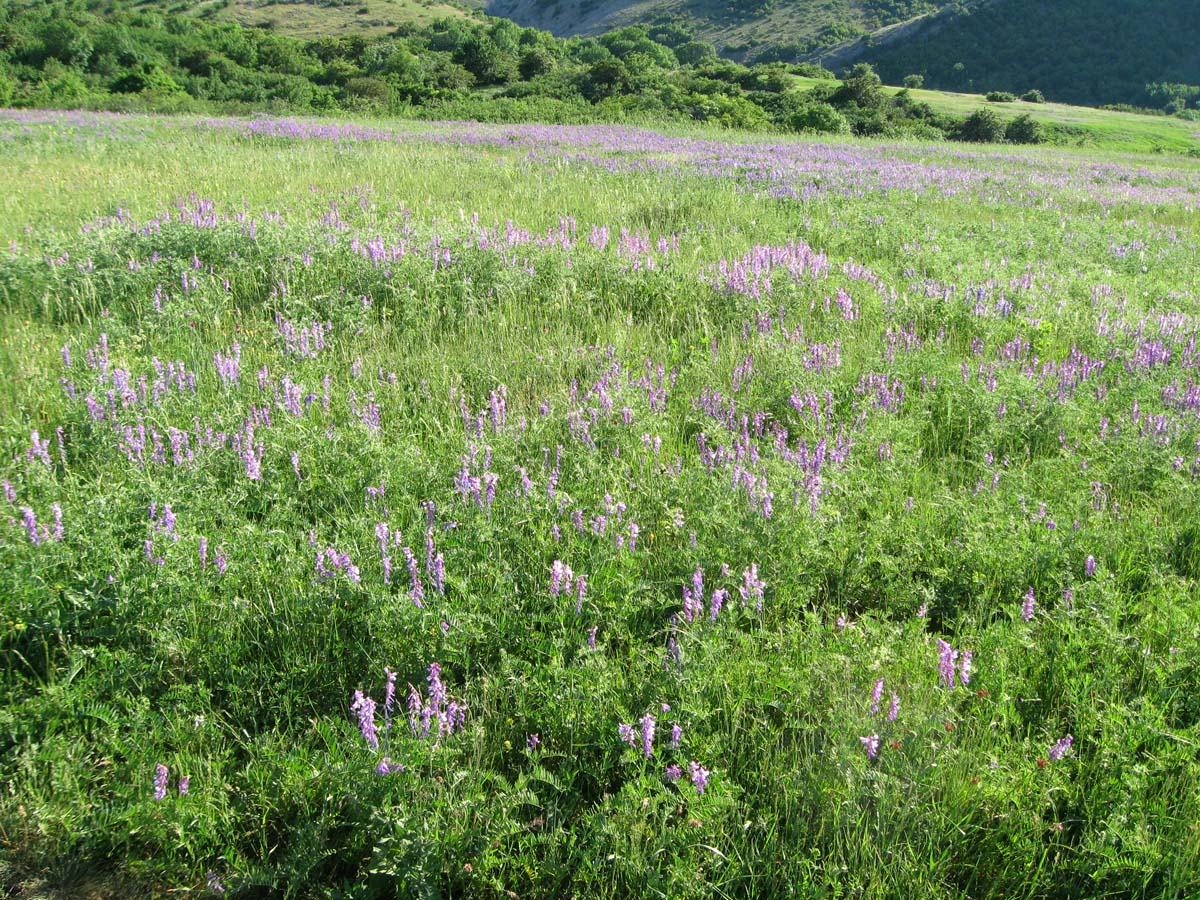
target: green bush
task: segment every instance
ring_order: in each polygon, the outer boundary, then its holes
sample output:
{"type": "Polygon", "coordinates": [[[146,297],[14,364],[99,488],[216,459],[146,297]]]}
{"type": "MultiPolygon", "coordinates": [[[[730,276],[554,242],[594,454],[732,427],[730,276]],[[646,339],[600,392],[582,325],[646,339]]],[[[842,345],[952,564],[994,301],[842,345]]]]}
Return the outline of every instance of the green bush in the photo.
{"type": "Polygon", "coordinates": [[[848,134],[850,130],[850,125],[846,117],[834,107],[825,103],[815,103],[803,108],[792,116],[788,124],[792,131],[829,134],[848,134]]]}
{"type": "Polygon", "coordinates": [[[1045,103],[1045,98],[1041,91],[1037,89],[1032,89],[1021,95],[1020,99],[1025,102],[1034,103],[1045,103]]]}
{"type": "Polygon", "coordinates": [[[957,137],[962,140],[970,142],[987,143],[998,143],[1004,139],[1005,127],[994,111],[987,109],[980,109],[968,117],[962,122],[957,131],[957,137]]]}
{"type": "Polygon", "coordinates": [[[986,94],[985,98],[988,102],[1005,103],[1013,102],[1017,99],[1015,95],[1009,92],[999,91],[991,91],[986,94]]]}
{"type": "Polygon", "coordinates": [[[1011,143],[1022,144],[1037,144],[1045,142],[1045,133],[1042,124],[1026,113],[1019,116],[1012,120],[1005,126],[1004,133],[1005,140],[1011,143]]]}

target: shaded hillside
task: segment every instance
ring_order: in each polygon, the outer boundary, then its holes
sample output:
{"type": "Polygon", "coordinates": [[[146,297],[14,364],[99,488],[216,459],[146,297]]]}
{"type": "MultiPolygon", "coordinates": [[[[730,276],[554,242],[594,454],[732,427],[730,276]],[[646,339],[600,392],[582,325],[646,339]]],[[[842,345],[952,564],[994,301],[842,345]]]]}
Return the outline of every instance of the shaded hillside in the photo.
{"type": "Polygon", "coordinates": [[[939,26],[916,29],[903,40],[865,48],[862,57],[874,63],[885,80],[895,82],[912,73],[922,74],[928,86],[949,90],[979,91],[998,90],[1020,92],[1036,87],[1054,99],[1079,104],[1130,103],[1165,107],[1172,99],[1160,93],[1147,94],[1146,84],[1159,82],[1200,84],[1200,4],[1185,0],[998,0],[963,12],[939,26]]]}
{"type": "Polygon", "coordinates": [[[556,0],[488,0],[487,12],[562,35],[591,35],[632,24],[674,28],[715,44],[723,55],[741,59],[784,59],[798,57],[857,37],[893,23],[936,10],[945,4],[937,0],[558,0],[556,0]]]}
{"type": "Polygon", "coordinates": [[[425,26],[441,18],[471,18],[477,14],[480,4],[450,0],[201,0],[190,5],[172,6],[172,12],[184,8],[190,14],[219,21],[233,21],[243,25],[267,29],[293,36],[310,38],[348,34],[385,34],[407,25],[425,26]]]}

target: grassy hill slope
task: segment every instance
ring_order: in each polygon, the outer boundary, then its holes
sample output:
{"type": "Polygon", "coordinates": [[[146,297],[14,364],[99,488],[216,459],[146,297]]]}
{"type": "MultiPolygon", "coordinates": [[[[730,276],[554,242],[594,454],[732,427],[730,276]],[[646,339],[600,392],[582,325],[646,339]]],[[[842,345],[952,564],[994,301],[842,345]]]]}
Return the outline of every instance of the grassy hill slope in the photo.
{"type": "MultiPolygon", "coordinates": [[[[973,0],[955,5],[933,0],[752,0],[741,4],[721,0],[489,0],[487,12],[560,34],[595,34],[636,23],[654,28],[681,28],[714,45],[722,55],[741,60],[817,61],[835,68],[860,59],[875,63],[886,80],[898,83],[907,74],[924,74],[929,86],[958,91],[1004,90],[1018,92],[1035,87],[1059,101],[1094,105],[1124,103],[1162,108],[1174,97],[1146,93],[1146,84],[1159,82],[1200,84],[1200,5],[1186,0],[973,0]]],[[[1200,95],[1187,100],[1194,107],[1200,95]]]]}
{"type": "Polygon", "coordinates": [[[234,21],[246,26],[266,28],[296,37],[313,38],[332,35],[365,34],[379,35],[388,33],[403,25],[412,24],[424,26],[439,18],[470,18],[477,12],[477,5],[451,0],[358,0],[343,2],[317,2],[306,0],[203,0],[189,8],[189,13],[222,21],[234,21]]]}
{"type": "Polygon", "coordinates": [[[1156,98],[1145,96],[1145,84],[1155,82],[1200,83],[1200,4],[1178,0],[997,0],[962,11],[936,28],[917,29],[902,40],[863,48],[862,58],[874,62],[884,79],[896,81],[910,73],[924,74],[928,85],[951,90],[996,90],[1023,91],[1035,86],[1059,101],[1088,104],[1153,102],[1156,98]]]}
{"type": "Polygon", "coordinates": [[[878,28],[938,9],[945,4],[931,0],[747,0],[741,3],[730,0],[488,0],[487,12],[562,35],[595,34],[631,24],[671,25],[687,29],[701,39],[715,43],[724,55],[747,59],[796,56],[866,34],[878,28]]]}

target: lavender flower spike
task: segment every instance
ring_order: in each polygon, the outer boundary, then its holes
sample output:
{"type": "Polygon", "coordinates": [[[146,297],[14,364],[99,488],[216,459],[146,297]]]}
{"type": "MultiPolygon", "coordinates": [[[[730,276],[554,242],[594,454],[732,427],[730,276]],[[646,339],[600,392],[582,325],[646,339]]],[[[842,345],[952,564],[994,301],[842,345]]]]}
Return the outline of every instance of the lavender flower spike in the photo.
{"type": "Polygon", "coordinates": [[[954,689],[956,673],[955,665],[958,655],[949,643],[942,639],[938,639],[937,643],[939,650],[939,675],[944,685],[949,689],[954,689]]]}
{"type": "Polygon", "coordinates": [[[653,757],[653,743],[656,726],[655,718],[652,714],[648,713],[641,719],[642,729],[642,745],[644,754],[648,758],[653,757]]]}
{"type": "Polygon", "coordinates": [[[1072,746],[1073,742],[1073,736],[1068,734],[1052,745],[1048,753],[1049,760],[1058,760],[1062,758],[1072,746]]]}
{"type": "Polygon", "coordinates": [[[357,715],[359,727],[365,741],[372,750],[377,750],[379,745],[374,717],[376,704],[374,700],[364,696],[361,691],[355,691],[353,701],[350,708],[357,715]]]}
{"type": "Polygon", "coordinates": [[[156,765],[156,772],[154,780],[154,800],[161,800],[166,797],[169,772],[167,766],[161,763],[156,765]]]}
{"type": "Polygon", "coordinates": [[[886,679],[880,678],[874,684],[871,697],[871,706],[870,710],[872,715],[876,715],[880,710],[880,704],[886,679]]]}
{"type": "Polygon", "coordinates": [[[864,747],[868,760],[873,760],[877,756],[880,744],[880,737],[876,734],[862,737],[860,739],[864,747]]]}

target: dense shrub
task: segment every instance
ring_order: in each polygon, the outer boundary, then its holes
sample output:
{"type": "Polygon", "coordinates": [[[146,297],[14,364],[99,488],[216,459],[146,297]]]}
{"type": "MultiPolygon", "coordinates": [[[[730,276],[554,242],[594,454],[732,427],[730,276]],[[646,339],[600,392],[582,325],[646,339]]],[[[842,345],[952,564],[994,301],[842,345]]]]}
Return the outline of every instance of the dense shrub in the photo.
{"type": "Polygon", "coordinates": [[[1007,123],[1004,130],[1004,139],[1011,143],[1024,144],[1037,144],[1045,141],[1045,134],[1043,126],[1026,113],[1019,116],[1007,123]]]}
{"type": "Polygon", "coordinates": [[[801,109],[792,116],[788,124],[794,131],[833,134],[849,134],[850,126],[845,116],[831,105],[824,103],[815,103],[801,109]]]}
{"type": "Polygon", "coordinates": [[[996,143],[1004,140],[1005,130],[1004,125],[993,111],[986,109],[981,109],[970,115],[959,127],[957,133],[959,139],[970,142],[989,143],[996,143]]]}

